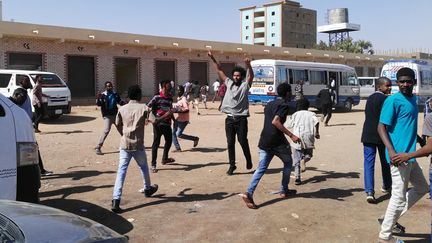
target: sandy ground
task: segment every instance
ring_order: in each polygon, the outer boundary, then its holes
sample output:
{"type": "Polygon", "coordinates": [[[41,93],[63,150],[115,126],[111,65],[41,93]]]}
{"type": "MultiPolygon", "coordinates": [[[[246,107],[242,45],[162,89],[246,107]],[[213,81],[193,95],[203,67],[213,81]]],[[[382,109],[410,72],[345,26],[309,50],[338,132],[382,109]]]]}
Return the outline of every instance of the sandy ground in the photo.
{"type": "MultiPolygon", "coordinates": [[[[40,126],[41,133],[37,135],[46,168],[54,171],[56,175],[42,179],[41,203],[62,209],[92,219],[128,236],[131,242],[347,242],[376,242],[379,230],[377,218],[385,212],[389,197],[380,192],[381,176],[377,162],[375,190],[379,203],[375,205],[366,203],[363,188],[363,172],[362,147],[360,137],[364,116],[364,101],[350,113],[334,113],[329,127],[321,127],[321,138],[317,143],[313,158],[302,177],[304,184],[296,187],[291,180],[290,188],[299,190],[294,198],[282,199],[271,193],[279,188],[282,163],[276,157],[272,162],[268,171],[259,184],[254,196],[259,210],[249,210],[238,195],[245,191],[253,172],[247,170],[241,148],[237,143],[238,168],[234,176],[226,176],[228,158],[224,128],[225,116],[216,111],[217,104],[210,103],[209,109],[201,111],[201,117],[192,112],[191,123],[184,132],[201,137],[197,148],[192,148],[192,142],[181,141],[184,152],[169,154],[176,159],[176,163],[168,165],[159,165],[159,172],[151,175],[152,183],[159,184],[159,191],[151,198],[146,198],[138,191],[142,186],[142,179],[135,162],[131,163],[124,187],[121,205],[125,212],[118,215],[110,211],[113,185],[117,171],[119,135],[114,128],[109,135],[103,148],[104,156],[95,155],[94,149],[103,127],[100,111],[93,106],[73,107],[73,113],[54,121],[48,121],[40,126]]],[[[430,231],[430,198],[425,195],[399,222],[407,227],[407,233],[399,237],[409,242],[428,242],[430,231]]],[[[255,168],[258,162],[257,145],[263,121],[263,106],[251,106],[251,116],[249,120],[249,139],[255,168]]],[[[145,143],[148,148],[152,145],[152,129],[149,125],[146,129],[145,143]]],[[[419,160],[427,177],[428,167],[427,158],[419,160]]],[[[147,148],[149,162],[152,154],[147,148]]],[[[420,125],[423,119],[420,113],[420,125]]]]}

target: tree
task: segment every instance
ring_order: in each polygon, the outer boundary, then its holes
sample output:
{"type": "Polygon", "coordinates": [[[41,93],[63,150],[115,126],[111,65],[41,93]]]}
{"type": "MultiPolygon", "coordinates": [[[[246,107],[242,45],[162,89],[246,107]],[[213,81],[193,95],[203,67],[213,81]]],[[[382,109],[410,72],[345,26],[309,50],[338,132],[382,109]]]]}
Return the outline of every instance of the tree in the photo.
{"type": "Polygon", "coordinates": [[[321,40],[318,44],[315,45],[315,49],[322,50],[326,50],[343,52],[358,53],[374,55],[374,51],[372,48],[373,46],[371,42],[363,40],[353,41],[351,37],[347,39],[337,43],[336,44],[331,46],[329,45],[325,42],[321,40]]]}

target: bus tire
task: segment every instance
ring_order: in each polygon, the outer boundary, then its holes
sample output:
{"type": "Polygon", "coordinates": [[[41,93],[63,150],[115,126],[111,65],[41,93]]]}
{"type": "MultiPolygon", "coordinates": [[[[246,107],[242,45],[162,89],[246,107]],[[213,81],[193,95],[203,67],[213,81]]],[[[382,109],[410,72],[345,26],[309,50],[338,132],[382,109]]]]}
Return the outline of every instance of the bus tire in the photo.
{"type": "Polygon", "coordinates": [[[350,112],[352,109],[353,103],[351,99],[347,99],[344,103],[344,111],[346,112],[350,112]]]}

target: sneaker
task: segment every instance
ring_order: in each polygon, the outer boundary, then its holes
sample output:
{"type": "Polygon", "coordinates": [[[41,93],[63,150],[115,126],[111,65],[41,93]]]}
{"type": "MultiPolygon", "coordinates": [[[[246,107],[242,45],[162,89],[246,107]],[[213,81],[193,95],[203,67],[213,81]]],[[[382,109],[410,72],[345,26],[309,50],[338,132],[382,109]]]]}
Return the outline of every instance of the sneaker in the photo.
{"type": "Polygon", "coordinates": [[[240,195],[248,208],[251,209],[257,209],[258,207],[254,202],[253,198],[248,192],[244,192],[246,193],[240,194],[240,195]]]}
{"type": "Polygon", "coordinates": [[[97,155],[103,155],[102,150],[101,152],[101,148],[95,148],[95,151],[97,155]]]}
{"type": "Polygon", "coordinates": [[[253,168],[253,166],[252,161],[247,161],[246,169],[247,168],[249,170],[253,168]]]}
{"type": "Polygon", "coordinates": [[[374,196],[374,193],[371,192],[367,192],[366,201],[371,204],[375,204],[376,202],[376,200],[374,196]]]}
{"type": "Polygon", "coordinates": [[[230,176],[233,175],[234,172],[237,168],[235,165],[234,166],[230,166],[227,172],[225,173],[230,176]]]}
{"type": "MultiPolygon", "coordinates": [[[[405,227],[400,224],[397,221],[395,225],[394,225],[392,229],[392,233],[397,234],[401,234],[405,233],[405,227]]],[[[379,220],[378,221],[380,225],[382,225],[384,218],[382,217],[377,219],[379,220]]]]}
{"type": "Polygon", "coordinates": [[[163,165],[175,162],[175,159],[171,158],[167,158],[167,159],[161,161],[162,166],[163,165]]]}
{"type": "Polygon", "coordinates": [[[157,166],[151,166],[150,171],[153,173],[157,173],[158,171],[156,167],[157,166]]]}
{"type": "Polygon", "coordinates": [[[193,145],[193,147],[196,147],[198,144],[199,140],[198,136],[193,142],[194,142],[193,145]]]}
{"type": "Polygon", "coordinates": [[[111,211],[115,213],[119,213],[121,212],[121,208],[119,207],[120,203],[120,199],[114,199],[113,198],[112,203],[111,211]]]}
{"type": "Polygon", "coordinates": [[[381,192],[382,192],[386,194],[391,193],[391,187],[387,189],[383,187],[381,188],[381,192]]]}
{"type": "Polygon", "coordinates": [[[153,185],[149,187],[151,188],[147,189],[141,189],[140,192],[144,193],[145,197],[151,197],[156,191],[157,193],[158,187],[158,185],[156,184],[153,185]]]}
{"type": "Polygon", "coordinates": [[[41,171],[41,176],[50,176],[54,174],[53,171],[50,171],[46,170],[42,172],[41,171]]]}
{"type": "Polygon", "coordinates": [[[302,183],[300,178],[297,178],[295,181],[295,185],[301,185],[302,183]]]}
{"type": "Polygon", "coordinates": [[[302,159],[300,162],[300,170],[301,172],[305,172],[306,170],[306,163],[305,159],[302,159]]]}
{"type": "Polygon", "coordinates": [[[297,192],[297,190],[291,190],[289,189],[285,192],[280,192],[279,195],[281,198],[287,198],[287,197],[295,195],[297,192]]]}

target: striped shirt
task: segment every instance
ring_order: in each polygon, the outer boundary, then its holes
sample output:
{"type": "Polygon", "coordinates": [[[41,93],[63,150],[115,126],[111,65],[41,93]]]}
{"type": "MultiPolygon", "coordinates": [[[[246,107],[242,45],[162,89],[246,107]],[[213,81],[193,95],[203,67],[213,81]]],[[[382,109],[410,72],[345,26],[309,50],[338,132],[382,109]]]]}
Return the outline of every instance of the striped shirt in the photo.
{"type": "MultiPolygon", "coordinates": [[[[147,105],[151,110],[153,115],[157,118],[159,118],[171,110],[173,102],[173,98],[166,96],[162,91],[157,95],[156,95],[151,99],[147,105]]],[[[160,122],[170,125],[171,123],[171,116],[168,116],[167,118],[160,122]]]]}

